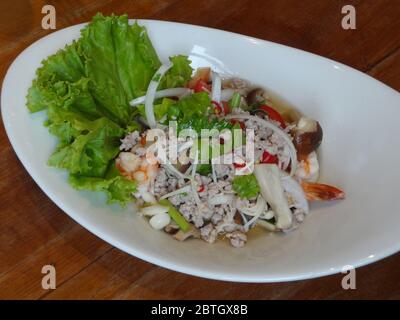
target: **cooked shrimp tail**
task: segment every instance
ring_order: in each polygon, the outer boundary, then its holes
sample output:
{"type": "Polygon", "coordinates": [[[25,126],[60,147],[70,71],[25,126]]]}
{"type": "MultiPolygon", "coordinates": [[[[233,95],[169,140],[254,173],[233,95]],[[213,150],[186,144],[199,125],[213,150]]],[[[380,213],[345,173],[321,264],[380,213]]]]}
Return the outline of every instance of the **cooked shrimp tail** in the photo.
{"type": "Polygon", "coordinates": [[[301,181],[301,185],[305,193],[307,200],[312,201],[323,201],[336,200],[345,199],[345,192],[333,186],[325,184],[316,183],[312,183],[301,181]]]}

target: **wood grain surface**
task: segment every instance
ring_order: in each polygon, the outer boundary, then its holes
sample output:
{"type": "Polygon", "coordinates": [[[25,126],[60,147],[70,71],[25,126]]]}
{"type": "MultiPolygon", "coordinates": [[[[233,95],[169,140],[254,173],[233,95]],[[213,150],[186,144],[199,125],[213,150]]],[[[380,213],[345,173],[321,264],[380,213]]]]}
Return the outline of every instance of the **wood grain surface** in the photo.
{"type": "MultiPolygon", "coordinates": [[[[381,299],[400,299],[400,253],[357,270],[357,290],[342,290],[341,284],[342,274],[316,279],[289,283],[267,284],[240,284],[208,280],[181,274],[152,265],[130,256],[111,246],[93,235],[72,220],[51,202],[31,179],[18,160],[7,138],[1,121],[0,136],[1,157],[0,162],[0,299],[94,299],[344,299],[364,298],[381,299]],[[41,267],[52,263],[57,269],[57,289],[48,291],[41,288],[41,267]]],[[[301,0],[209,0],[205,1],[187,0],[62,0],[58,1],[38,0],[0,0],[0,82],[12,61],[25,47],[52,31],[41,29],[41,7],[46,4],[53,4],[57,11],[57,29],[88,21],[98,11],[108,14],[128,13],[131,18],[145,18],[176,21],[212,27],[240,33],[284,44],[322,55],[349,65],[369,74],[400,91],[400,0],[301,0]],[[357,30],[343,30],[341,26],[341,8],[348,3],[354,5],[357,13],[357,30]]]]}

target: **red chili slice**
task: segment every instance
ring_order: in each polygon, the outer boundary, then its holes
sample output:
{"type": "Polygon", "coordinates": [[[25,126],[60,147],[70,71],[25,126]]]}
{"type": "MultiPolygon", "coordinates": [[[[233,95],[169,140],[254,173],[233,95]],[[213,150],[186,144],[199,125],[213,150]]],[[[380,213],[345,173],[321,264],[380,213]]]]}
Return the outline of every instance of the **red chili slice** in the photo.
{"type": "Polygon", "coordinates": [[[233,163],[234,167],[237,168],[244,168],[246,165],[246,163],[233,163]]]}
{"type": "Polygon", "coordinates": [[[228,103],[229,102],[223,101],[221,102],[223,106],[224,114],[226,115],[230,113],[230,107],[228,103]]]}
{"type": "Polygon", "coordinates": [[[196,93],[201,92],[210,92],[211,88],[204,80],[201,79],[197,81],[195,87],[194,85],[194,90],[196,93]]]}
{"type": "Polygon", "coordinates": [[[245,126],[244,122],[233,119],[231,121],[232,126],[233,125],[239,124],[239,125],[242,130],[245,130],[245,126]]]}
{"type": "Polygon", "coordinates": [[[278,162],[278,157],[275,155],[270,154],[268,151],[264,151],[262,155],[261,163],[277,164],[278,162]]]}
{"type": "Polygon", "coordinates": [[[214,113],[217,115],[221,115],[223,113],[223,109],[219,103],[215,101],[211,101],[211,102],[214,106],[214,113]]]}

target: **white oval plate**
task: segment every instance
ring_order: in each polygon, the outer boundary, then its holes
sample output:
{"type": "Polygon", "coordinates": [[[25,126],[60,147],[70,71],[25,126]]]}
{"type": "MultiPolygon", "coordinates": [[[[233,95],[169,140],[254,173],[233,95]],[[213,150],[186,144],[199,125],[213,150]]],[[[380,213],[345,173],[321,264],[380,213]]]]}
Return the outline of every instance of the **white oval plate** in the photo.
{"type": "Polygon", "coordinates": [[[212,245],[199,241],[177,242],[164,233],[153,230],[146,221],[135,215],[129,208],[124,210],[105,205],[103,196],[88,192],[78,192],[67,184],[65,172],[47,167],[46,162],[57,142],[43,126],[44,113],[30,115],[25,106],[25,95],[42,60],[79,36],[79,31],[84,25],[72,26],[49,35],[38,41],[21,53],[8,70],[3,84],[1,102],[3,120],[10,140],[19,158],[29,173],[46,194],[63,210],[84,227],[109,243],[143,260],[180,272],[213,279],[246,282],[270,282],[306,279],[341,272],[344,265],[361,266],[383,258],[398,251],[400,247],[400,202],[398,202],[400,150],[397,142],[400,135],[400,94],[368,76],[336,62],[292,48],[261,40],[213,29],[168,22],[142,20],[138,22],[147,27],[150,37],[162,61],[172,54],[188,54],[196,67],[208,65],[224,73],[235,74],[272,90],[306,114],[319,120],[324,131],[324,141],[321,149],[322,181],[342,187],[347,193],[347,200],[326,205],[314,205],[312,212],[298,230],[287,235],[260,233],[251,238],[244,249],[233,249],[223,242],[212,245]]]}

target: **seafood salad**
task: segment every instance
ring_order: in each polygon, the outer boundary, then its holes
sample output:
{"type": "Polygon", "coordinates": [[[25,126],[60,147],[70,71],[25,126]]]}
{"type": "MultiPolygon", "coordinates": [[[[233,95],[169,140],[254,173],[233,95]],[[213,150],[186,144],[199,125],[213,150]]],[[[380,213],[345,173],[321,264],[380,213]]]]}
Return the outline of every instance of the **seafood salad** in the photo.
{"type": "Polygon", "coordinates": [[[316,120],[300,115],[294,110],[285,109],[281,114],[265,90],[251,85],[242,79],[223,79],[209,68],[199,68],[185,87],[168,90],[152,91],[150,87],[146,95],[132,101],[131,105],[140,109],[144,129],[131,131],[122,140],[121,151],[116,161],[116,166],[123,176],[137,182],[139,188],[133,195],[140,214],[147,218],[153,228],[163,230],[179,240],[196,237],[213,244],[218,238],[227,238],[233,247],[242,247],[246,243],[249,230],[258,226],[274,232],[288,231],[298,227],[309,212],[309,201],[343,199],[344,193],[336,187],[318,183],[319,169],[318,157],[316,152],[322,141],[322,128],[316,120]],[[230,146],[217,154],[217,158],[231,158],[232,162],[215,161],[211,156],[200,163],[194,155],[199,155],[198,137],[179,137],[174,145],[178,151],[176,164],[166,163],[147,150],[158,148],[155,143],[147,141],[146,136],[154,127],[163,130],[166,138],[172,133],[166,124],[168,120],[176,120],[179,128],[190,128],[196,131],[206,128],[224,128],[215,135],[220,146],[230,146]],[[254,136],[252,143],[253,152],[250,159],[245,149],[249,144],[239,145],[231,142],[234,129],[251,131],[254,136]],[[168,108],[153,117],[155,123],[150,123],[148,113],[155,113],[154,96],[161,100],[161,104],[169,104],[168,108]],[[201,111],[191,116],[189,120],[178,121],[185,118],[185,105],[193,104],[190,113],[197,107],[194,103],[204,99],[201,111]],[[192,155],[186,158],[185,164],[180,161],[188,153],[192,155]]]}
{"type": "Polygon", "coordinates": [[[69,182],[74,188],[105,192],[109,203],[134,204],[136,212],[149,222],[152,228],[165,232],[180,241],[195,237],[212,244],[219,239],[227,239],[233,247],[244,247],[253,228],[262,228],[270,232],[288,232],[298,227],[309,212],[309,202],[344,199],[344,191],[319,181],[318,149],[323,139],[323,131],[319,122],[288,107],[284,107],[271,98],[268,91],[245,80],[220,74],[208,67],[193,69],[189,57],[182,55],[173,56],[162,62],[155,51],[144,27],[129,23],[127,16],[104,16],[98,13],[81,32],[81,37],[44,61],[38,70],[27,97],[27,107],[31,112],[46,111],[48,119],[45,123],[51,133],[58,138],[59,143],[48,162],[50,166],[68,170],[69,182]]]}

